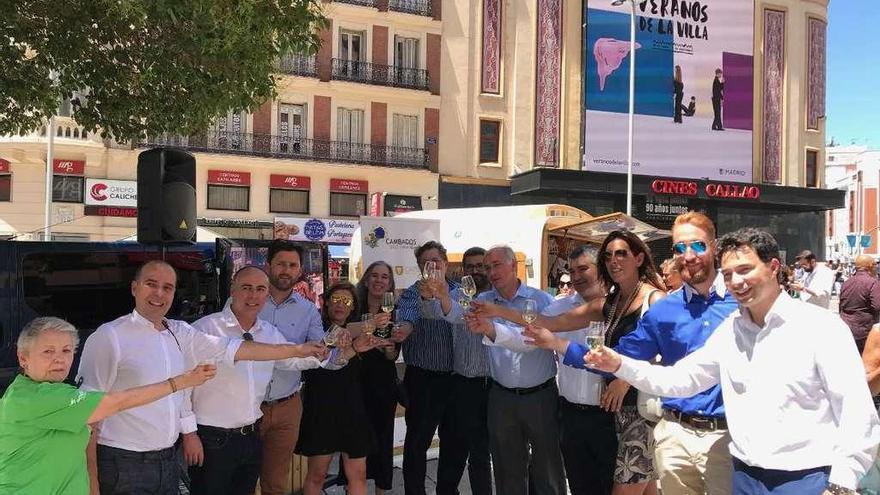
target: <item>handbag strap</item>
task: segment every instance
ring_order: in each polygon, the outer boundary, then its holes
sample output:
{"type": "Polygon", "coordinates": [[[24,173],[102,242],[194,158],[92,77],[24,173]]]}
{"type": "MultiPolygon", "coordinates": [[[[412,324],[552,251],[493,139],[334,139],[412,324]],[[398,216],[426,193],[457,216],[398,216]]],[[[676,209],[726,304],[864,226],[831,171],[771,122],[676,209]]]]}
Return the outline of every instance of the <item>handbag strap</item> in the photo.
{"type": "Polygon", "coordinates": [[[643,301],[641,309],[640,316],[644,316],[645,313],[649,308],[651,304],[650,302],[651,298],[654,294],[655,293],[659,291],[659,289],[655,289],[651,291],[645,296],[645,297],[643,301]]]}

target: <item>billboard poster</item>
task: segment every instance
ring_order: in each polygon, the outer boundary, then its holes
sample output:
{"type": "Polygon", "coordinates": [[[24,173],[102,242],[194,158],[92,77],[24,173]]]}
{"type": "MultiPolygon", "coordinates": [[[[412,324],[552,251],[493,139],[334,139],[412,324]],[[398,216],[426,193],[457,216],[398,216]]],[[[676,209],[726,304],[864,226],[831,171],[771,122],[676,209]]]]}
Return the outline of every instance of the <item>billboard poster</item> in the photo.
{"type": "MultiPolygon", "coordinates": [[[[635,61],[634,174],[747,182],[752,182],[753,82],[753,0],[636,0],[635,61]]],[[[630,5],[611,6],[609,1],[589,0],[585,2],[584,63],[584,170],[626,173],[627,164],[630,58],[630,5]]]]}
{"type": "Polygon", "coordinates": [[[395,286],[399,289],[408,287],[420,278],[420,271],[417,265],[415,255],[415,249],[427,241],[440,239],[440,220],[434,219],[405,218],[395,217],[370,217],[364,216],[360,218],[363,270],[375,261],[384,261],[393,267],[395,286]]]}
{"type": "Polygon", "coordinates": [[[274,238],[286,239],[296,241],[302,241],[323,242],[339,244],[350,244],[352,236],[359,225],[357,220],[348,220],[292,217],[276,217],[274,221],[274,238]]]}

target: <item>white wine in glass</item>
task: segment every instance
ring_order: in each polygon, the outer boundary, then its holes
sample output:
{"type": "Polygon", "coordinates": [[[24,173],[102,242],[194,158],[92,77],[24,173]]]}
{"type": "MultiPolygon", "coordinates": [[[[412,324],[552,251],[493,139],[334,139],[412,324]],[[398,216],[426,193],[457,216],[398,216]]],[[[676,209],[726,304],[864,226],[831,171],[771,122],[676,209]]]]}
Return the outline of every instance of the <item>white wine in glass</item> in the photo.
{"type": "Polygon", "coordinates": [[[469,298],[473,298],[476,294],[477,290],[474,279],[471,275],[464,275],[461,280],[461,286],[462,292],[468,296],[469,298]]]}
{"type": "Polygon", "coordinates": [[[389,291],[384,293],[383,298],[381,309],[383,313],[390,313],[394,310],[395,302],[395,298],[394,293],[389,291]]]}
{"type": "Polygon", "coordinates": [[[422,275],[423,279],[427,280],[431,278],[433,274],[437,269],[436,262],[432,261],[428,261],[424,264],[422,275]]]}
{"type": "MultiPolygon", "coordinates": [[[[345,330],[337,325],[332,324],[327,330],[323,338],[323,341],[326,346],[331,349],[336,348],[340,339],[342,334],[345,330]]],[[[342,366],[348,363],[348,360],[340,353],[333,362],[337,365],[342,366]]]]}
{"type": "Polygon", "coordinates": [[[537,304],[535,300],[531,299],[527,299],[523,307],[522,314],[522,319],[530,325],[536,320],[538,315],[537,310],[537,304]]]}
{"type": "Polygon", "coordinates": [[[368,313],[362,315],[361,319],[363,326],[363,330],[364,334],[368,335],[372,335],[375,331],[375,325],[373,319],[373,315],[368,313]]]}
{"type": "Polygon", "coordinates": [[[604,345],[605,333],[605,326],[603,322],[591,322],[587,328],[586,343],[592,351],[599,350],[604,345]]]}

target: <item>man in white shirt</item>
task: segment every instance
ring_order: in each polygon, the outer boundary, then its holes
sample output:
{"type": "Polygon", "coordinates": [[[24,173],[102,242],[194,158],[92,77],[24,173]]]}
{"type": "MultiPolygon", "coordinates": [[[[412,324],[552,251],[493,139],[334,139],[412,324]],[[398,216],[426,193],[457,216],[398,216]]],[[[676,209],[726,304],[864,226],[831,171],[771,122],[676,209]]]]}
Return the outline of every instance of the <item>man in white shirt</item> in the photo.
{"type": "MultiPolygon", "coordinates": [[[[328,351],[321,344],[291,345],[273,345],[209,336],[197,331],[185,322],[164,319],[173,301],[177,281],[174,269],[164,261],[150,261],[140,267],[131,285],[136,307],[133,312],[101,326],[89,337],[84,346],[78,374],[83,390],[112,392],[165,380],[184,371],[188,364],[211,360],[229,366],[237,360],[276,360],[297,357],[324,357],[328,351]]],[[[97,479],[102,494],[135,493],[177,494],[180,475],[175,446],[180,434],[194,432],[196,423],[183,393],[175,393],[161,400],[117,414],[102,421],[89,448],[90,473],[95,475],[93,463],[97,462],[97,479]],[[96,439],[96,452],[92,450],[96,439]]]]}
{"type": "Polygon", "coordinates": [[[814,253],[808,250],[804,250],[796,258],[796,263],[803,271],[803,276],[802,280],[790,284],[790,288],[795,291],[799,292],[800,298],[806,302],[828,309],[830,304],[830,296],[835,278],[835,273],[823,263],[818,262],[814,253]]]}
{"type": "Polygon", "coordinates": [[[787,495],[854,494],[857,483],[873,462],[880,439],[880,421],[871,401],[860,360],[847,326],[833,313],[795,300],[780,290],[777,278],[780,266],[778,244],[769,233],[747,227],[720,238],[718,249],[724,281],[741,306],[711,335],[703,347],[671,366],[657,366],[627,358],[608,348],[586,355],[587,364],[614,374],[642,390],[668,397],[687,397],[718,383],[722,389],[731,439],[730,449],[734,460],[733,495],[760,494],[787,495]]]}
{"type": "MultiPolygon", "coordinates": [[[[601,376],[584,370],[563,365],[564,354],[558,354],[557,380],[560,398],[560,445],[571,495],[610,495],[613,487],[613,477],[618,446],[614,414],[601,408],[600,403],[604,380],[601,376]]],[[[598,280],[598,273],[593,252],[596,248],[584,245],[571,251],[568,261],[572,285],[575,292],[553,302],[543,313],[548,316],[556,316],[604,295],[604,288],[598,280]]],[[[586,328],[560,333],[556,336],[566,340],[582,343],[586,342],[586,328]]]]}
{"type": "MultiPolygon", "coordinates": [[[[258,424],[263,414],[260,407],[274,369],[299,370],[318,367],[322,363],[313,357],[303,359],[295,358],[280,361],[238,362],[232,367],[219,366],[215,383],[210,387],[198,387],[191,392],[192,410],[196,418],[198,433],[185,433],[183,445],[192,483],[191,490],[192,495],[252,494],[260,473],[262,450],[258,424]]],[[[206,335],[271,344],[286,344],[286,339],[274,326],[258,318],[269,294],[269,279],[261,267],[247,266],[240,269],[233,277],[230,288],[231,302],[227,308],[196,321],[193,326],[206,335]]]]}

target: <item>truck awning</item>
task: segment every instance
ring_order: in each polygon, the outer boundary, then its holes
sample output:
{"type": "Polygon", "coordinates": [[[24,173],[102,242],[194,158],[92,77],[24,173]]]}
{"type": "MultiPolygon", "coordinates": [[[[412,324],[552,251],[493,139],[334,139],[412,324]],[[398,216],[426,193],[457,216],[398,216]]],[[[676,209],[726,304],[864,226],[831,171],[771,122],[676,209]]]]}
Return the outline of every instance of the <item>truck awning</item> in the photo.
{"type": "Polygon", "coordinates": [[[620,212],[619,212],[584,220],[576,220],[549,227],[547,232],[559,235],[576,238],[595,244],[601,244],[610,232],[617,230],[626,230],[634,233],[646,243],[671,236],[670,231],[656,228],[649,224],[620,212]]]}

